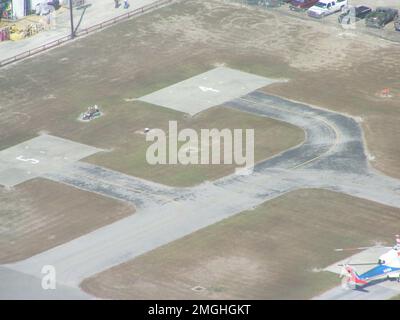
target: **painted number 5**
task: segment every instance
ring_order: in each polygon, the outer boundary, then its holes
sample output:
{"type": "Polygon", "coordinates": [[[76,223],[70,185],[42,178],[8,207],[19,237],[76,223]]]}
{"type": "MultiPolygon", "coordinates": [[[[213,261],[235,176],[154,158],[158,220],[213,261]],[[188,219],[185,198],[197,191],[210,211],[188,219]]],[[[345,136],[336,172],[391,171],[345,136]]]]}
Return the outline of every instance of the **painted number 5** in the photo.
{"type": "Polygon", "coordinates": [[[33,164],[38,164],[39,162],[39,160],[35,159],[31,159],[25,158],[22,156],[18,156],[16,159],[20,161],[27,162],[29,162],[33,164]]]}

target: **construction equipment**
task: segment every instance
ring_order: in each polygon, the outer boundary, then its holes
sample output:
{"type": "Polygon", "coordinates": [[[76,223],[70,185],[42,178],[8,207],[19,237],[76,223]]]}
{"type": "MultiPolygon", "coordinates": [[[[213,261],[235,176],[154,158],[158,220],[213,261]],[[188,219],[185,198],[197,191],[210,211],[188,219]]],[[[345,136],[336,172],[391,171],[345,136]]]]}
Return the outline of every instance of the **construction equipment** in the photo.
{"type": "Polygon", "coordinates": [[[86,112],[82,114],[81,119],[84,121],[90,121],[101,116],[101,113],[98,106],[96,105],[89,107],[86,112]]]}
{"type": "Polygon", "coordinates": [[[16,41],[19,40],[32,36],[44,30],[45,28],[43,24],[39,21],[35,21],[27,19],[23,19],[10,26],[10,40],[16,41]]]}

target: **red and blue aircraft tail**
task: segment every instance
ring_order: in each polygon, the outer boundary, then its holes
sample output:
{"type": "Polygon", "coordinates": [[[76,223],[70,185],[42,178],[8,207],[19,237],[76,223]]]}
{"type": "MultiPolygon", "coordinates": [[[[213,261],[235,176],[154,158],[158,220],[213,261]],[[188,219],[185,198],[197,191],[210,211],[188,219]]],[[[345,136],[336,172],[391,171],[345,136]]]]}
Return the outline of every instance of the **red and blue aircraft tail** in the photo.
{"type": "Polygon", "coordinates": [[[350,266],[348,265],[346,265],[345,268],[349,276],[349,282],[353,283],[357,285],[364,285],[368,283],[368,282],[360,278],[359,274],[350,266]]]}

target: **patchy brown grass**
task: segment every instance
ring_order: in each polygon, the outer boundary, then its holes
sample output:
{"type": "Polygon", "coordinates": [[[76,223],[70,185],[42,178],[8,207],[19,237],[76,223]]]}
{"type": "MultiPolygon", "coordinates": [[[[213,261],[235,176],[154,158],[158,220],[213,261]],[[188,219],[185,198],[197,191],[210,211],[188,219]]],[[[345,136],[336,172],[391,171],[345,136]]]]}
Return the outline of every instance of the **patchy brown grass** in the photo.
{"type": "Polygon", "coordinates": [[[340,283],[340,279],[335,274],[319,271],[332,263],[345,258],[345,254],[334,252],[333,248],[366,245],[379,241],[390,243],[398,225],[400,210],[344,195],[324,190],[300,190],[283,196],[268,202],[251,211],[247,211],[159,248],[130,261],[103,272],[84,281],[81,286],[84,290],[101,298],[122,299],[308,299],[340,283]],[[204,291],[196,292],[191,289],[196,286],[205,287],[204,291]]]}
{"type": "Polygon", "coordinates": [[[7,263],[21,260],[71,240],[134,213],[134,208],[127,204],[91,193],[82,191],[68,186],[41,179],[35,179],[20,185],[13,190],[0,189],[0,263],[7,263]]]}
{"type": "MultiPolygon", "coordinates": [[[[344,31],[334,24],[323,24],[282,15],[273,10],[259,10],[235,6],[223,1],[185,1],[120,24],[39,56],[2,70],[0,86],[5,89],[0,97],[0,148],[5,148],[32,137],[41,131],[114,151],[106,155],[95,155],[90,161],[145,178],[173,185],[188,185],[215,178],[230,172],[232,168],[173,167],[160,169],[144,165],[145,144],[142,137],[134,132],[145,127],[165,127],[168,120],[179,120],[183,126],[203,126],[208,123],[231,128],[241,116],[221,108],[207,111],[190,121],[178,112],[125,99],[138,97],[208,70],[219,64],[270,77],[284,77],[292,80],[287,83],[274,85],[267,88],[269,92],[293,99],[362,117],[368,147],[375,159],[374,166],[392,176],[399,177],[400,167],[400,129],[396,121],[400,116],[400,89],[398,81],[400,74],[396,45],[368,35],[344,36],[344,31]],[[107,115],[88,124],[75,121],[79,114],[93,103],[100,106],[107,115]],[[375,94],[383,88],[391,88],[394,95],[391,99],[378,98],[375,94]]],[[[272,121],[262,123],[259,129],[258,153],[266,157],[300,140],[303,133],[281,126],[280,139],[271,139],[276,133],[268,131],[272,121]]],[[[253,125],[249,117],[243,116],[244,124],[253,125]]]]}

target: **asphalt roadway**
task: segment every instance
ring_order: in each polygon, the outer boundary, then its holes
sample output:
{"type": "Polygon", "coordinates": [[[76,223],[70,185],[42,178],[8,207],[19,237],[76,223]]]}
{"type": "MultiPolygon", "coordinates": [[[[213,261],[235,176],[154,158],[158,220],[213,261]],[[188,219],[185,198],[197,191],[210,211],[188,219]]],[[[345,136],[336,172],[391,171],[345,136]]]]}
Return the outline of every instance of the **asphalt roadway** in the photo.
{"type": "MultiPolygon", "coordinates": [[[[54,294],[53,298],[85,298],[78,286],[83,279],[117,265],[184,236],[291,191],[304,188],[324,188],[400,208],[400,181],[380,174],[369,166],[364,146],[361,128],[355,120],[347,116],[255,91],[241,98],[230,101],[225,106],[290,123],[304,129],[306,133],[306,139],[304,143],[255,165],[254,171],[248,175],[232,175],[191,188],[172,188],[143,180],[82,162],[77,162],[54,174],[48,174],[46,178],[110,197],[134,203],[138,209],[135,214],[20,262],[1,266],[0,278],[13,280],[0,283],[0,298],[21,299],[43,295],[41,287],[23,279],[28,276],[41,280],[41,270],[44,265],[53,265],[57,272],[57,283],[67,294],[54,294]],[[15,272],[25,276],[16,277],[15,272]]],[[[399,291],[383,290],[381,286],[371,286],[368,290],[351,294],[339,286],[332,292],[317,298],[340,299],[387,299],[399,291]]]]}

